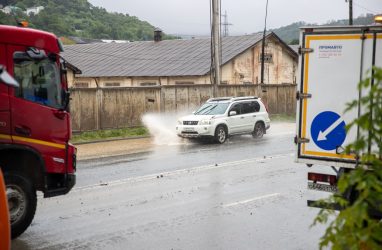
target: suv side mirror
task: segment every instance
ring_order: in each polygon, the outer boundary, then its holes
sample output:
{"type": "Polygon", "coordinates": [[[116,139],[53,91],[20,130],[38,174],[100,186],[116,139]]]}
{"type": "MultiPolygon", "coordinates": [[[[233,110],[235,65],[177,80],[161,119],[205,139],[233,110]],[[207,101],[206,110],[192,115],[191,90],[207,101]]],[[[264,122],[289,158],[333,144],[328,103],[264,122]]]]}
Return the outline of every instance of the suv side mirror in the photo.
{"type": "Polygon", "coordinates": [[[233,116],[237,115],[237,112],[235,111],[230,111],[229,114],[229,116],[233,116]]]}
{"type": "Polygon", "coordinates": [[[17,81],[5,70],[4,66],[0,65],[0,80],[6,84],[13,87],[19,87],[19,85],[17,81]]]}

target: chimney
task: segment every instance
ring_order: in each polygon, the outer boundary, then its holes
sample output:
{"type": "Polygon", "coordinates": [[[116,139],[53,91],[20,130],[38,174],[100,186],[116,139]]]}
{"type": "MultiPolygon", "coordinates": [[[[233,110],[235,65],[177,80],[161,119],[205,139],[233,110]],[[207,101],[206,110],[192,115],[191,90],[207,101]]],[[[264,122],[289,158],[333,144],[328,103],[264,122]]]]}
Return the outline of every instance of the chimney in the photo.
{"type": "Polygon", "coordinates": [[[162,30],[159,28],[155,28],[154,33],[154,41],[157,42],[162,41],[162,30]]]}

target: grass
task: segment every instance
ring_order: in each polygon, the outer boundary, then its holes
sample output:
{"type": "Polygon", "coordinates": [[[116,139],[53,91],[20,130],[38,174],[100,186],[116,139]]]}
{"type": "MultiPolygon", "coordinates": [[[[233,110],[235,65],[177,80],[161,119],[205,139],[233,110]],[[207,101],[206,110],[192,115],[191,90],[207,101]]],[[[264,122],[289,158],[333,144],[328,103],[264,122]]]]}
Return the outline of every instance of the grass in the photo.
{"type": "Polygon", "coordinates": [[[71,142],[73,143],[77,143],[95,141],[106,139],[125,138],[137,137],[142,136],[148,136],[149,132],[147,128],[143,127],[133,127],[135,128],[130,128],[112,129],[95,131],[83,132],[79,134],[74,134],[72,137],[71,142]]]}
{"type": "Polygon", "coordinates": [[[296,121],[296,117],[295,115],[279,114],[271,114],[270,116],[271,122],[294,122],[296,121]]]}

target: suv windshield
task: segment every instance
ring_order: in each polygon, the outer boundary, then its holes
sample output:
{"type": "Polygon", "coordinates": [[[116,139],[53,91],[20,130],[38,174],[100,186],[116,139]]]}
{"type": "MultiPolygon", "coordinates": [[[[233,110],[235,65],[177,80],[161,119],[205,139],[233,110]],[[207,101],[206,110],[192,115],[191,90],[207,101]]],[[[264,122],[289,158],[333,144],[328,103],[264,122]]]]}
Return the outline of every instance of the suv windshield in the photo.
{"type": "Polygon", "coordinates": [[[40,60],[33,59],[27,56],[27,54],[23,52],[16,52],[14,55],[14,78],[19,82],[20,86],[16,92],[16,96],[40,104],[59,109],[63,107],[62,96],[61,98],[62,88],[60,78],[60,73],[57,64],[54,60],[47,58],[40,60]]]}
{"type": "Polygon", "coordinates": [[[206,103],[198,109],[194,114],[197,115],[217,115],[224,114],[229,104],[230,103],[206,103]]]}

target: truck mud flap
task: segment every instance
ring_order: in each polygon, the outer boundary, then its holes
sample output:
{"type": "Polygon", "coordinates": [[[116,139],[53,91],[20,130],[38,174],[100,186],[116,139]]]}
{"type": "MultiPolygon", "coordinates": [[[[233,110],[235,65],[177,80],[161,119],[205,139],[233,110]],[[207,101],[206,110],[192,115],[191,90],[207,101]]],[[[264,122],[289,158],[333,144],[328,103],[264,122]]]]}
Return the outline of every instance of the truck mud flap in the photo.
{"type": "Polygon", "coordinates": [[[343,210],[343,206],[342,208],[338,203],[328,203],[320,201],[308,200],[307,201],[307,206],[309,207],[320,208],[334,210],[340,211],[338,210],[343,210]]]}

